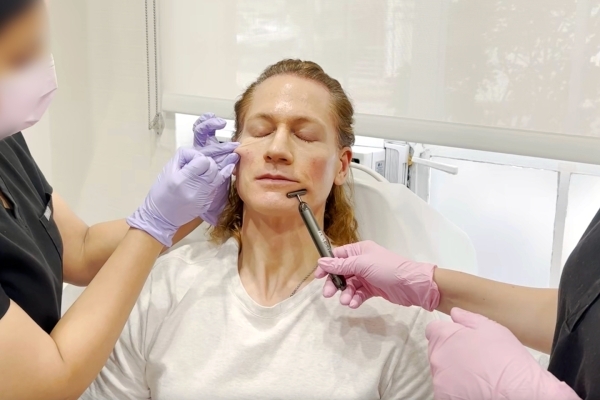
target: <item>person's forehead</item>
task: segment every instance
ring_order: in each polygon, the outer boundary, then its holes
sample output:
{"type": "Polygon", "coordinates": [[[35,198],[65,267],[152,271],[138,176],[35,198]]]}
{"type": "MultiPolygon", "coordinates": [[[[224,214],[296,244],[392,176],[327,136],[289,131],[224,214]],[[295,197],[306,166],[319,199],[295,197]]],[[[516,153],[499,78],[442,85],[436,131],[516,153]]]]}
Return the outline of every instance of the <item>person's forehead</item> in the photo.
{"type": "Polygon", "coordinates": [[[321,119],[326,123],[330,122],[331,106],[331,98],[329,93],[323,85],[313,81],[291,75],[279,75],[268,79],[257,86],[254,93],[248,110],[247,117],[259,114],[268,114],[281,117],[282,118],[303,115],[309,117],[321,119]]]}

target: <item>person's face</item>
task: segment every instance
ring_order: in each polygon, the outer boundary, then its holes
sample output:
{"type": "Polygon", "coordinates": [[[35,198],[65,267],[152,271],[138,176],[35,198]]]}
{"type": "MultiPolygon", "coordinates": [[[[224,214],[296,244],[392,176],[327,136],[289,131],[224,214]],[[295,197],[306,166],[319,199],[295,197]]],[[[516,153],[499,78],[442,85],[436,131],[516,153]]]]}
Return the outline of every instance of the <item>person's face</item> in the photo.
{"type": "Polygon", "coordinates": [[[298,200],[285,195],[290,192],[305,188],[308,192],[303,198],[313,209],[316,215],[323,214],[326,200],[334,184],[341,185],[345,182],[351,158],[351,149],[339,147],[332,111],[330,95],[326,88],[315,82],[290,75],[280,75],[268,79],[257,87],[243,120],[243,128],[238,139],[241,144],[236,151],[240,156],[236,174],[236,188],[246,208],[268,216],[279,217],[297,213],[298,200]]]}
{"type": "Polygon", "coordinates": [[[47,15],[45,2],[40,0],[23,12],[12,19],[6,22],[4,26],[0,28],[0,79],[25,67],[31,63],[37,60],[43,55],[46,44],[47,20],[47,15]]]}

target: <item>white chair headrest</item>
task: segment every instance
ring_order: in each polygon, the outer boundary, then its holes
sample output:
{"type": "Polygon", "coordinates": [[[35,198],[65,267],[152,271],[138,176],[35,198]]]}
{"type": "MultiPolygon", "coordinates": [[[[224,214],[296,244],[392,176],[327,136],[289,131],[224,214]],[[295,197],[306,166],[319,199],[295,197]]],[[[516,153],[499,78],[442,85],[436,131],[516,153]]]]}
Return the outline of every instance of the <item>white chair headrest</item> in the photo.
{"type": "Polygon", "coordinates": [[[361,171],[354,170],[353,198],[361,240],[372,240],[389,249],[408,258],[436,264],[442,267],[473,273],[477,272],[475,250],[471,241],[466,234],[403,185],[386,182],[379,182],[361,171]]]}

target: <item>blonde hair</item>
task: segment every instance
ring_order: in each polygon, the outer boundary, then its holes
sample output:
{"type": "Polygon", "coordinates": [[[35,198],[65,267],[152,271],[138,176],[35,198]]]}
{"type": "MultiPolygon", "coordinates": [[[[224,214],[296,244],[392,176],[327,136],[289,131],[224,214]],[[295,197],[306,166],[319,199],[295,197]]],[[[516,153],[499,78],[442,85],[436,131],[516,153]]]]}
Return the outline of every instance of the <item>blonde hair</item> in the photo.
{"type": "MultiPolygon", "coordinates": [[[[286,59],[267,67],[255,82],[250,85],[235,104],[235,122],[236,130],[233,136],[233,140],[237,140],[243,129],[243,122],[257,86],[269,78],[279,75],[292,75],[313,81],[322,85],[329,91],[331,98],[332,113],[338,133],[338,142],[339,148],[350,147],[354,144],[355,138],[353,127],[353,107],[348,97],[338,81],[328,76],[319,65],[313,62],[293,59],[286,59]]],[[[350,200],[350,195],[342,185],[334,185],[326,201],[324,220],[324,232],[335,245],[343,245],[359,241],[358,232],[358,226],[350,200]]],[[[228,200],[216,226],[211,228],[210,235],[212,242],[222,243],[231,237],[235,237],[241,248],[241,232],[243,216],[243,200],[239,197],[235,185],[231,184],[228,200]]]]}

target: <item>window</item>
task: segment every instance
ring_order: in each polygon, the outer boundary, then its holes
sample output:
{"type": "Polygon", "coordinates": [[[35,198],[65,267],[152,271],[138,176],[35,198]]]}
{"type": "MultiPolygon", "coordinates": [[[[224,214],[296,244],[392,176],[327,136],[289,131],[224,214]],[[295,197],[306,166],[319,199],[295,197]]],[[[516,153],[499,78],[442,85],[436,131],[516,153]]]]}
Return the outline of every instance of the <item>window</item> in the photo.
{"type": "MultiPolygon", "coordinates": [[[[175,116],[175,133],[176,147],[189,147],[193,145],[193,126],[198,117],[194,115],[182,114],[177,113],[175,116]]],[[[226,120],[227,124],[225,128],[216,132],[216,136],[221,142],[230,140],[235,130],[235,125],[233,120],[226,120]]]]}
{"type": "Polygon", "coordinates": [[[553,235],[553,225],[555,214],[558,173],[551,171],[463,160],[453,160],[434,156],[432,160],[455,164],[460,170],[456,176],[435,170],[431,170],[430,191],[430,204],[469,235],[476,249],[479,274],[487,278],[526,286],[545,287],[549,286],[553,235]]]}
{"type": "Polygon", "coordinates": [[[458,166],[458,175],[452,175],[432,169],[426,174],[417,175],[414,179],[428,180],[428,191],[424,197],[430,204],[469,235],[476,249],[480,276],[513,284],[540,287],[557,287],[564,264],[593,217],[600,208],[600,166],[496,153],[432,146],[424,154],[432,160],[458,166]]]}

